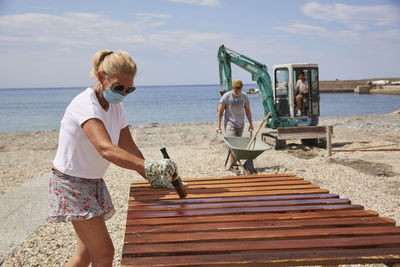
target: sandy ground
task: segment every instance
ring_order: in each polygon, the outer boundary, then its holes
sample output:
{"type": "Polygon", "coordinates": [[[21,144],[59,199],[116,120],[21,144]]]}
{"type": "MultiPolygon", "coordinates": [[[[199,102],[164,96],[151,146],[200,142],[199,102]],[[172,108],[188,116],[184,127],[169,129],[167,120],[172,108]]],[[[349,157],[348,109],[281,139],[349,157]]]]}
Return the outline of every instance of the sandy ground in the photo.
{"type": "MultiPolygon", "coordinates": [[[[334,152],[330,158],[324,149],[304,146],[298,141],[293,141],[283,150],[278,151],[272,150],[265,152],[255,159],[254,165],[259,173],[289,173],[305,178],[318,185],[345,198],[350,198],[354,204],[361,204],[367,209],[378,211],[381,216],[390,217],[396,220],[398,226],[400,221],[400,152],[334,152]]],[[[178,163],[179,172],[182,178],[213,177],[236,174],[223,169],[227,151],[220,135],[215,132],[215,122],[211,123],[131,126],[132,135],[146,158],[161,159],[160,148],[166,146],[171,157],[178,163]]],[[[0,195],[29,180],[50,172],[51,163],[56,151],[58,136],[58,131],[0,133],[0,195]]],[[[320,125],[334,125],[333,149],[343,149],[398,144],[387,148],[400,148],[400,114],[322,118],[320,125]]],[[[74,252],[75,238],[71,224],[58,224],[45,222],[4,260],[2,266],[62,266],[74,252]]],[[[137,173],[119,168],[112,165],[106,173],[105,179],[111,193],[117,212],[107,223],[116,251],[114,266],[119,266],[121,256],[126,219],[129,187],[132,181],[142,179],[137,173]]],[[[259,126],[260,120],[254,126],[259,126]]]]}

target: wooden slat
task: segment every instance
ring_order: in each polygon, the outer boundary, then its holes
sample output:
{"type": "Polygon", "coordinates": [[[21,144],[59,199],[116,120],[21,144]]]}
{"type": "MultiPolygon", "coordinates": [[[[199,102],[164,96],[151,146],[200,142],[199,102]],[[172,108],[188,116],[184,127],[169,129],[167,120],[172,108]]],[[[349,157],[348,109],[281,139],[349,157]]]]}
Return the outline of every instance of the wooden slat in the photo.
{"type": "Polygon", "coordinates": [[[339,195],[335,194],[305,194],[303,195],[299,194],[297,195],[283,195],[261,196],[253,196],[231,197],[226,197],[204,198],[199,198],[172,200],[158,200],[142,202],[143,201],[132,201],[134,200],[129,201],[129,206],[141,206],[158,205],[181,204],[179,205],[186,204],[184,205],[191,204],[208,203],[235,202],[258,201],[264,201],[271,200],[269,201],[288,200],[315,199],[322,199],[339,198],[339,195]]]}
{"type": "MultiPolygon", "coordinates": [[[[187,194],[191,194],[195,195],[200,194],[206,194],[216,192],[223,190],[227,192],[244,192],[251,191],[249,192],[260,191],[267,191],[284,190],[307,189],[314,189],[319,188],[319,186],[310,184],[302,184],[298,185],[292,185],[270,186],[248,187],[230,187],[228,186],[223,188],[221,187],[211,188],[213,187],[207,188],[204,187],[200,188],[186,188],[187,194]]],[[[135,191],[134,194],[136,196],[145,195],[149,195],[153,196],[162,195],[168,194],[175,191],[168,189],[152,189],[151,191],[147,190],[142,191],[140,190],[135,191]]]]}
{"type": "Polygon", "coordinates": [[[132,256],[159,255],[177,255],[200,254],[211,254],[245,252],[257,252],[262,251],[267,252],[279,250],[290,250],[319,249],[358,248],[381,247],[400,247],[400,238],[395,234],[390,236],[349,237],[300,239],[264,241],[241,242],[239,241],[227,241],[191,243],[183,246],[172,243],[153,244],[149,245],[145,244],[132,244],[126,243],[122,252],[132,256]]]}
{"type": "MultiPolygon", "coordinates": [[[[219,189],[199,191],[195,194],[189,190],[187,190],[188,194],[186,198],[188,199],[197,198],[205,198],[226,197],[249,196],[264,196],[281,195],[304,194],[312,194],[329,193],[329,191],[325,189],[315,189],[311,189],[283,190],[257,191],[232,192],[223,189],[219,189]]],[[[144,201],[164,200],[175,199],[179,199],[179,195],[178,197],[176,193],[172,188],[169,192],[164,190],[164,194],[156,194],[152,192],[147,195],[137,195],[134,193],[130,196],[129,200],[144,201]]]]}
{"type": "Polygon", "coordinates": [[[394,226],[394,221],[386,218],[376,217],[355,218],[351,217],[352,218],[343,218],[339,219],[335,218],[321,219],[314,219],[310,220],[304,219],[300,220],[262,221],[240,221],[236,222],[232,221],[208,223],[193,223],[184,225],[178,224],[156,225],[139,225],[131,224],[126,227],[126,233],[141,233],[150,232],[157,233],[176,232],[174,233],[183,232],[201,232],[206,233],[213,231],[247,230],[251,231],[255,230],[276,229],[305,228],[320,227],[318,228],[339,227],[350,227],[355,226],[359,227],[378,226],[394,226]]]}
{"type": "Polygon", "coordinates": [[[125,244],[170,243],[179,243],[183,246],[182,242],[227,241],[245,241],[252,242],[256,240],[273,240],[311,238],[333,237],[348,236],[365,236],[388,235],[398,235],[400,240],[400,227],[384,227],[349,227],[345,228],[341,227],[329,228],[300,228],[280,230],[259,230],[249,231],[245,230],[223,231],[210,231],[205,234],[204,232],[190,232],[178,233],[174,232],[166,233],[127,233],[125,239],[125,244]]]}
{"type": "MultiPolygon", "coordinates": [[[[249,182],[243,181],[235,183],[231,183],[233,182],[223,184],[221,183],[210,184],[196,183],[191,183],[189,187],[189,189],[195,189],[199,188],[203,189],[207,186],[207,189],[218,188],[224,187],[225,188],[247,188],[258,187],[275,186],[279,186],[302,185],[310,185],[311,183],[310,181],[306,180],[290,180],[288,181],[261,181],[249,182]]],[[[135,192],[144,192],[149,193],[149,187],[148,185],[146,186],[134,187],[131,189],[135,192]]],[[[163,190],[158,189],[154,189],[154,190],[163,191],[163,190]]]]}
{"type": "MultiPolygon", "coordinates": [[[[273,180],[277,178],[282,178],[286,179],[286,178],[290,179],[293,178],[299,179],[303,179],[304,178],[297,177],[291,174],[281,174],[267,175],[269,176],[263,175],[257,175],[252,174],[254,175],[238,176],[232,176],[212,177],[190,178],[183,178],[184,181],[191,182],[195,182],[204,181],[213,183],[217,183],[219,181],[236,181],[249,179],[253,178],[257,178],[262,180],[265,181],[269,180],[273,180]]],[[[138,181],[135,181],[133,184],[134,186],[142,184],[147,186],[149,182],[142,180],[138,181]]]]}
{"type": "Polygon", "coordinates": [[[389,264],[400,261],[400,248],[362,248],[364,249],[310,250],[294,251],[258,253],[211,254],[205,255],[180,255],[149,257],[127,257],[122,259],[121,266],[200,266],[224,266],[228,267],[241,265],[252,266],[274,266],[312,265],[327,264],[351,264],[382,263],[389,264]]]}
{"type": "Polygon", "coordinates": [[[390,264],[400,261],[400,230],[393,219],[379,217],[376,212],[364,210],[362,206],[351,204],[350,199],[343,199],[322,189],[308,181],[293,175],[254,175],[248,176],[184,179],[191,182],[187,188],[187,198],[180,200],[174,190],[152,189],[145,182],[135,183],[131,186],[121,266],[233,266],[238,265],[255,266],[264,265],[273,266],[331,264],[383,263],[390,264]]]}
{"type": "Polygon", "coordinates": [[[179,204],[161,205],[157,205],[137,206],[133,204],[129,205],[129,210],[143,211],[168,210],[175,210],[179,209],[183,210],[196,209],[213,209],[245,207],[256,207],[279,206],[288,206],[311,205],[329,205],[346,204],[350,204],[350,199],[337,199],[319,199],[293,200],[271,201],[258,201],[236,202],[205,203],[193,204],[179,204]]]}
{"type": "Polygon", "coordinates": [[[310,211],[333,210],[363,209],[363,207],[359,205],[350,205],[344,204],[342,205],[318,205],[300,206],[278,207],[258,207],[236,208],[215,209],[203,210],[184,210],[182,209],[170,211],[142,211],[130,210],[129,212],[133,217],[140,218],[162,217],[189,216],[196,216],[200,215],[205,216],[210,216],[224,214],[234,214],[257,213],[280,212],[305,212],[310,211]]]}
{"type": "Polygon", "coordinates": [[[281,127],[277,129],[278,137],[280,139],[292,139],[311,138],[309,139],[316,138],[325,138],[326,136],[326,132],[330,129],[332,134],[332,128],[328,128],[327,126],[310,126],[308,127],[281,127]]]}
{"type": "MultiPolygon", "coordinates": [[[[377,217],[378,213],[366,210],[347,210],[345,211],[323,211],[317,212],[285,213],[268,213],[264,214],[260,213],[252,214],[220,215],[211,216],[184,216],[169,218],[150,218],[140,219],[131,217],[129,213],[128,214],[127,226],[135,225],[133,226],[147,225],[145,226],[176,224],[180,225],[185,224],[201,223],[234,222],[240,221],[247,222],[263,221],[268,225],[275,225],[277,221],[287,220],[294,221],[305,219],[308,221],[312,221],[316,219],[324,219],[335,218],[335,220],[345,218],[358,218],[358,221],[366,219],[361,217],[377,217]]],[[[389,222],[393,225],[395,224],[394,220],[387,218],[379,218],[389,222]]]]}
{"type": "Polygon", "coordinates": [[[206,179],[184,179],[185,181],[191,185],[202,184],[220,184],[239,183],[243,183],[250,182],[248,183],[259,182],[272,182],[285,181],[289,181],[304,180],[304,178],[302,178],[294,176],[286,176],[270,177],[267,179],[264,178],[259,176],[253,177],[247,177],[247,175],[244,179],[243,176],[235,176],[240,178],[233,178],[217,179],[219,180],[213,179],[214,180],[206,179]]]}
{"type": "MultiPolygon", "coordinates": [[[[195,185],[219,185],[223,186],[229,184],[241,184],[261,182],[280,182],[291,181],[295,182],[296,181],[301,181],[305,179],[293,176],[289,176],[291,177],[274,177],[267,179],[263,179],[262,177],[244,178],[229,179],[207,180],[201,180],[183,179],[184,181],[188,183],[191,187],[195,185]]],[[[149,187],[149,183],[145,181],[139,181],[134,183],[134,186],[130,187],[132,188],[138,188],[143,187],[147,188],[149,187]]],[[[239,176],[237,177],[241,177],[243,176],[239,176]]]]}
{"type": "MultiPolygon", "coordinates": [[[[189,186],[189,188],[194,187],[199,187],[203,186],[203,187],[207,186],[216,187],[219,185],[220,187],[233,186],[240,184],[246,186],[252,183],[277,183],[281,182],[286,183],[294,183],[306,180],[299,177],[294,176],[284,177],[274,177],[267,179],[261,177],[243,178],[243,176],[234,176],[240,178],[230,178],[214,180],[203,180],[183,179],[189,186]]],[[[150,188],[148,181],[135,181],[131,187],[131,192],[142,188],[146,188],[146,190],[150,188]]]]}

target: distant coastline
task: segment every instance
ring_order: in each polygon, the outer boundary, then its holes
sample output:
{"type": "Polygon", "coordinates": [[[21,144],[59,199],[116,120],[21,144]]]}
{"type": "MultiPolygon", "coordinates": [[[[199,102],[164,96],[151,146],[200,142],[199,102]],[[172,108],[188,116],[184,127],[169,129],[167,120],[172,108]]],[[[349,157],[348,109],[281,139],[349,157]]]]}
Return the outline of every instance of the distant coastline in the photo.
{"type": "MultiPolygon", "coordinates": [[[[319,80],[319,87],[320,93],[352,93],[356,92],[357,86],[365,86],[372,82],[379,81],[400,82],[400,78],[377,78],[354,80],[342,80],[338,79],[334,80],[319,80]]],[[[0,90],[12,90],[16,89],[21,90],[40,89],[42,90],[67,89],[76,89],[80,88],[84,89],[88,86],[67,86],[65,87],[20,87],[4,88],[0,87],[0,90]]],[[[396,94],[400,94],[400,85],[384,85],[377,88],[371,86],[371,93],[383,93],[392,91],[396,94]],[[384,90],[373,91],[376,89],[382,89],[384,90]]],[[[159,87],[163,88],[168,87],[173,87],[177,88],[186,87],[194,87],[215,86],[219,86],[219,84],[183,84],[181,85],[139,85],[136,87],[159,87]]],[[[255,90],[258,84],[247,84],[243,84],[249,88],[245,89],[255,90]]]]}
{"type": "Polygon", "coordinates": [[[400,95],[400,85],[393,85],[389,84],[385,85],[374,85],[373,83],[378,81],[382,81],[395,82],[400,81],[400,78],[375,78],[371,79],[351,80],[338,80],[319,81],[320,89],[320,93],[348,93],[371,94],[393,94],[400,95]]]}

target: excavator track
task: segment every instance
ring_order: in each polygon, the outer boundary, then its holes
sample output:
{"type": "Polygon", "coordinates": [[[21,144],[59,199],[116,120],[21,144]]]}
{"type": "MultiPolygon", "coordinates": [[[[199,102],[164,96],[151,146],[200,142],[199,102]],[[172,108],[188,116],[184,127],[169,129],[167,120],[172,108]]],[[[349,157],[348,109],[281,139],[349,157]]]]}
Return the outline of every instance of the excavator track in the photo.
{"type": "Polygon", "coordinates": [[[276,150],[284,149],[286,146],[286,140],[282,140],[278,139],[277,132],[269,132],[265,133],[262,133],[261,137],[264,142],[270,145],[276,150]]]}

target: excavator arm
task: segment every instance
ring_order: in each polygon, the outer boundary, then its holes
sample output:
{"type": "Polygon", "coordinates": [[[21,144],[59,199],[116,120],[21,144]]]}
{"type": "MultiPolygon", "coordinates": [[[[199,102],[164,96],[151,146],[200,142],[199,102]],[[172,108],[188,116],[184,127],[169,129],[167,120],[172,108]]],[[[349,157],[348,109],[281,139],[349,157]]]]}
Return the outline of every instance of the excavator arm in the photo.
{"type": "Polygon", "coordinates": [[[277,114],[274,107],[273,91],[271,85],[271,80],[266,65],[256,61],[246,56],[233,51],[227,48],[223,45],[221,45],[218,52],[219,75],[221,90],[222,90],[224,84],[227,92],[232,89],[232,78],[231,63],[232,63],[249,72],[252,76],[252,80],[257,82],[259,89],[259,94],[260,100],[264,108],[265,115],[272,113],[267,123],[267,126],[274,129],[279,126],[279,122],[277,114]]]}

